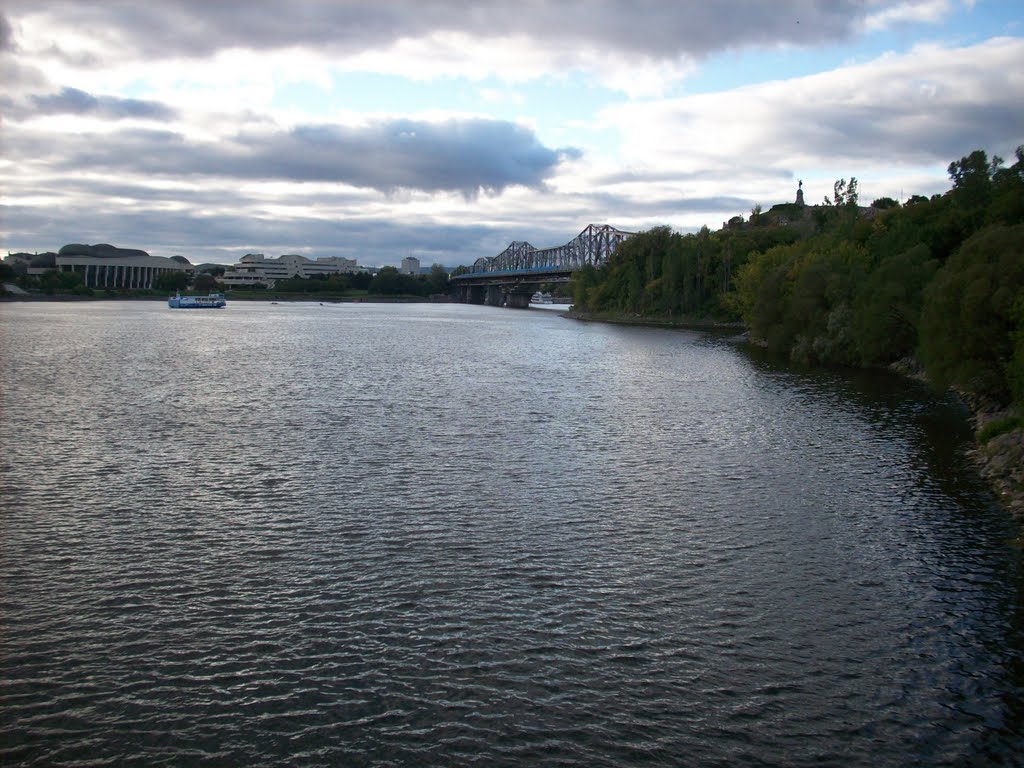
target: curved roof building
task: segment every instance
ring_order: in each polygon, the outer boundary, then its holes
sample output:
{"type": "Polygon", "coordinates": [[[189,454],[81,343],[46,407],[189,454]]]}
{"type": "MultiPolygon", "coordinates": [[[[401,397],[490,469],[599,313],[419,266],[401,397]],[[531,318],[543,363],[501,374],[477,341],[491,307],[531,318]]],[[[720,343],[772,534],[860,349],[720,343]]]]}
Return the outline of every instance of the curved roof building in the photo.
{"type": "Polygon", "coordinates": [[[158,277],[169,272],[191,272],[195,269],[188,260],[180,256],[168,258],[151,256],[145,251],[134,249],[120,248],[107,244],[88,245],[82,244],[70,244],[62,247],[56,256],[56,268],[63,272],[76,272],[82,274],[86,286],[93,288],[151,288],[158,277]]]}

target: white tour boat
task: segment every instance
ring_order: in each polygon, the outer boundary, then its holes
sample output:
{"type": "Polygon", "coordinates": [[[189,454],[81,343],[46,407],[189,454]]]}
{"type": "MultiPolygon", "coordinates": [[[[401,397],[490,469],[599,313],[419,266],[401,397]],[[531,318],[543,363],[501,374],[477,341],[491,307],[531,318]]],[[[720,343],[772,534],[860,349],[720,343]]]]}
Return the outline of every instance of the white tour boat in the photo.
{"type": "Polygon", "coordinates": [[[220,308],[226,306],[226,300],[223,294],[219,293],[211,293],[206,296],[181,296],[179,291],[175,296],[168,299],[168,306],[171,308],[220,308]]]}

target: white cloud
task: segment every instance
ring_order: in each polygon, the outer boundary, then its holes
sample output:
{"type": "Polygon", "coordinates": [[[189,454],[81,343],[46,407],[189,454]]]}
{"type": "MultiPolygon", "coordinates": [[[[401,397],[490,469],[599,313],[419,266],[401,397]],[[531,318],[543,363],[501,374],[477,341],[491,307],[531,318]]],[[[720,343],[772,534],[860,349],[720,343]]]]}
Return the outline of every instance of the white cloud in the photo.
{"type": "Polygon", "coordinates": [[[874,163],[914,165],[951,157],[978,147],[1001,150],[1024,139],[1024,74],[1019,65],[1024,59],[1024,40],[999,39],[961,50],[924,45],[902,55],[886,55],[870,62],[802,78],[766,83],[719,93],[609,107],[601,113],[601,121],[621,132],[623,163],[655,169],[667,166],[683,169],[702,167],[734,168],[738,173],[753,164],[794,170],[843,164],[860,167],[874,163]]]}
{"type": "Polygon", "coordinates": [[[920,23],[937,24],[949,15],[953,11],[953,6],[950,0],[912,0],[908,2],[902,2],[882,9],[867,16],[862,24],[867,31],[879,31],[899,24],[920,23]]]}

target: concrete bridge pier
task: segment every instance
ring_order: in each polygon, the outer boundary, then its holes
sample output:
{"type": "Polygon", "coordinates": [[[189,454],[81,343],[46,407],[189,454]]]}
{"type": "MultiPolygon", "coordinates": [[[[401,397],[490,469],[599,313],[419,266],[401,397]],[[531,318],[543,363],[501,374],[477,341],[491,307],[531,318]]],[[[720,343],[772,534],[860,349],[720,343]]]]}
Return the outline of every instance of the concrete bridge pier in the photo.
{"type": "Polygon", "coordinates": [[[486,292],[485,305],[499,307],[504,305],[504,295],[501,286],[496,285],[486,286],[486,292]]]}
{"type": "Polygon", "coordinates": [[[454,296],[455,300],[462,303],[481,304],[485,304],[487,291],[484,286],[474,285],[460,285],[455,288],[454,296]]]}
{"type": "Polygon", "coordinates": [[[528,308],[533,291],[528,288],[526,293],[522,287],[515,287],[508,290],[505,296],[505,306],[511,308],[528,308]]]}

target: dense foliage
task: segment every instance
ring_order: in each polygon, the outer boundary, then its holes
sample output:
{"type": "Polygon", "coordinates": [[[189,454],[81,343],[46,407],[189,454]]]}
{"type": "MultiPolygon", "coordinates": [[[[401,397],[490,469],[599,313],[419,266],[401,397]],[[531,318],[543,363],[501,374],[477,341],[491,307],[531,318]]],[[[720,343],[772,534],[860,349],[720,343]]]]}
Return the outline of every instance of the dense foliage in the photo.
{"type": "Polygon", "coordinates": [[[1024,149],[1020,147],[1012,167],[978,149],[950,165],[951,191],[928,199],[916,194],[904,204],[882,197],[867,209],[858,205],[856,179],[836,181],[833,197],[816,206],[779,205],[764,213],[758,205],[747,222],[733,220],[721,230],[682,236],[663,227],[638,234],[625,241],[605,267],[580,271],[574,281],[574,300],[578,310],[597,314],[695,320],[741,320],[746,323],[752,338],[803,362],[878,367],[912,356],[921,360],[932,379],[1000,401],[1024,401],[1024,149]]]}
{"type": "Polygon", "coordinates": [[[728,300],[736,269],[743,266],[751,255],[798,239],[797,230],[785,227],[764,226],[760,227],[726,229],[712,233],[705,227],[697,234],[684,236],[661,227],[634,235],[622,243],[610,263],[601,269],[586,267],[574,276],[573,299],[577,308],[596,313],[624,313],[644,316],[729,318],[735,314],[728,300]]]}

